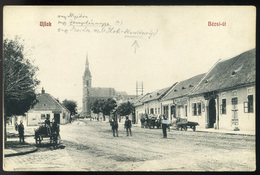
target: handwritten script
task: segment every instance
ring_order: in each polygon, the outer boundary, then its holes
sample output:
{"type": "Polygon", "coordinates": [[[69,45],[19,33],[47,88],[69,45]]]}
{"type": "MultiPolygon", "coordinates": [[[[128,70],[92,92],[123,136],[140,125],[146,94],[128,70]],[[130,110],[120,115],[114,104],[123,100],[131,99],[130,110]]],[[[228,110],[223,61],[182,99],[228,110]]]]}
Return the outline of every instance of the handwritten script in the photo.
{"type": "Polygon", "coordinates": [[[59,15],[57,16],[58,20],[58,32],[65,33],[65,34],[70,33],[76,32],[87,33],[106,34],[121,35],[125,37],[134,38],[147,38],[149,39],[153,37],[158,33],[158,29],[144,29],[132,28],[124,27],[123,21],[121,20],[116,20],[111,22],[103,21],[99,21],[89,17],[89,16],[82,14],[77,14],[71,13],[67,15],[59,15]]]}

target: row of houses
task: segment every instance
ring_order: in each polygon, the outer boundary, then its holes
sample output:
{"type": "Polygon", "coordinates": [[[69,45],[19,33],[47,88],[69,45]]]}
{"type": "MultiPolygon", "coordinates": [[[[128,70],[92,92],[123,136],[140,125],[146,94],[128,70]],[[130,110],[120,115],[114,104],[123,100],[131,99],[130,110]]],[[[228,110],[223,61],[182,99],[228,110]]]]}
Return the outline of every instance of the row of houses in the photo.
{"type": "Polygon", "coordinates": [[[256,109],[255,100],[256,81],[255,72],[255,49],[252,49],[230,59],[220,60],[207,72],[173,84],[172,86],[149,93],[139,97],[133,101],[135,108],[135,114],[136,120],[139,120],[143,114],[151,114],[157,116],[164,114],[167,118],[173,122],[177,118],[185,118],[189,121],[199,122],[198,128],[211,128],[229,130],[244,130],[255,131],[255,113],[256,109]]]}

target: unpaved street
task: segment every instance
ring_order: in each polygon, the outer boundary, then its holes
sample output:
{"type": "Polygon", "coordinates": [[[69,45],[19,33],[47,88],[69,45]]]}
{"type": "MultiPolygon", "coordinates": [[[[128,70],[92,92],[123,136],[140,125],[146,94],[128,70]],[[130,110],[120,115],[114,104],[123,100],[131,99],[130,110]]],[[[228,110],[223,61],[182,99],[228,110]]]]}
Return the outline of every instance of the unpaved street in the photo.
{"type": "Polygon", "coordinates": [[[168,138],[163,140],[161,129],[145,129],[134,125],[132,129],[133,133],[132,137],[127,137],[124,129],[122,123],[119,124],[119,137],[113,137],[109,123],[82,119],[71,124],[61,125],[61,131],[62,143],[66,148],[53,150],[41,147],[37,152],[26,155],[4,158],[5,170],[24,171],[251,171],[255,170],[255,136],[232,135],[217,133],[193,132],[192,130],[182,131],[171,130],[168,134],[168,138]]]}

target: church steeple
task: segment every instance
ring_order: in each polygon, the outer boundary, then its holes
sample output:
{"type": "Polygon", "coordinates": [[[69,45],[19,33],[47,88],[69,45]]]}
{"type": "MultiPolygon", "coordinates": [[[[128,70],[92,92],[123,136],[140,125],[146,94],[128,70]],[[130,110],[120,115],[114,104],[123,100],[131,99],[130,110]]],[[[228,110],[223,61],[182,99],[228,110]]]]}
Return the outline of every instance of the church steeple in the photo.
{"type": "Polygon", "coordinates": [[[86,68],[90,69],[89,68],[88,55],[88,54],[87,52],[86,57],[85,69],[86,68]]]}
{"type": "Polygon", "coordinates": [[[83,78],[83,85],[84,87],[82,88],[87,87],[91,87],[91,83],[92,79],[91,73],[89,69],[88,55],[88,53],[86,57],[85,70],[83,78]]]}

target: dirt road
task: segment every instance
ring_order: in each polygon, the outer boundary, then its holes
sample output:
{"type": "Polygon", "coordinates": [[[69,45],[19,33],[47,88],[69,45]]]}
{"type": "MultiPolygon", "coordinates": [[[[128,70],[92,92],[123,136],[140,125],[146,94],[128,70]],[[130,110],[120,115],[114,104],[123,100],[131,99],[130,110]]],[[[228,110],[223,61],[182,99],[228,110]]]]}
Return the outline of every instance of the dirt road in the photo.
{"type": "Polygon", "coordinates": [[[5,166],[13,170],[26,171],[52,171],[56,170],[61,171],[147,171],[251,171],[255,170],[255,136],[230,135],[218,133],[211,133],[187,131],[181,131],[171,130],[168,134],[168,139],[162,138],[162,133],[161,129],[145,129],[138,126],[132,126],[133,136],[127,136],[122,124],[119,124],[119,137],[113,137],[109,123],[97,121],[84,120],[61,126],[61,132],[62,142],[66,149],[51,150],[41,148],[38,152],[22,156],[18,156],[20,160],[25,160],[26,163],[17,163],[15,157],[5,158],[5,166]]]}

